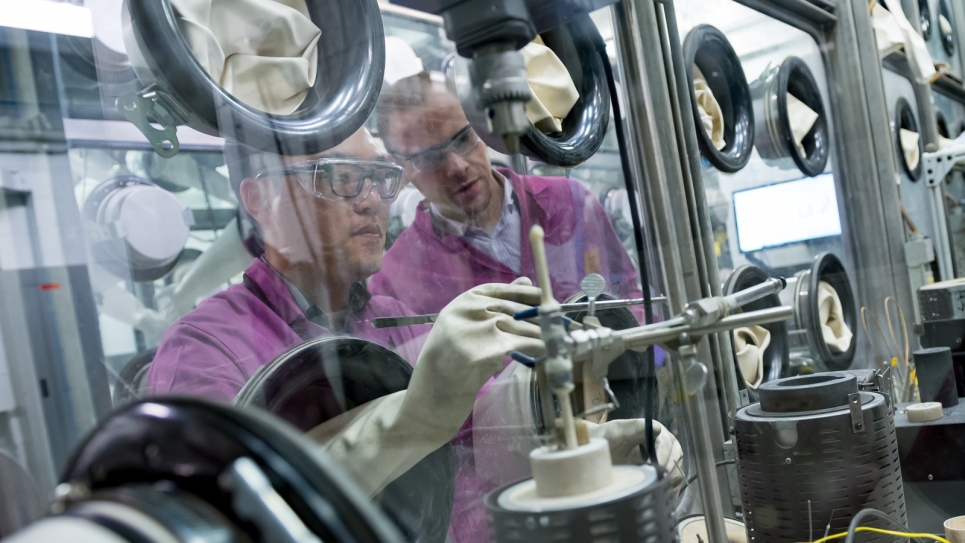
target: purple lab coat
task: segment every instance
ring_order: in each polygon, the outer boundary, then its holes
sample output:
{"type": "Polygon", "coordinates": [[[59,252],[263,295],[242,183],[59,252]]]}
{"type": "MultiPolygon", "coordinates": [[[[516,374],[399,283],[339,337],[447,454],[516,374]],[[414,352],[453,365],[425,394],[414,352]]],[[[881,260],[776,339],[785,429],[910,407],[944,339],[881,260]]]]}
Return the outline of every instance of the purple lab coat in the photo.
{"type": "MultiPolygon", "coordinates": [[[[331,335],[330,330],[309,321],[293,299],[285,284],[264,261],[256,258],[245,273],[261,290],[274,308],[268,306],[243,284],[235,285],[205,300],[194,310],[169,328],[150,367],[148,375],[149,392],[153,394],[171,393],[193,395],[230,402],[258,368],[271,362],[275,357],[304,340],[295,330],[301,330],[311,338],[331,335]]],[[[373,296],[351,325],[352,335],[393,348],[414,365],[424,339],[430,328],[426,326],[373,329],[368,323],[375,317],[414,314],[401,303],[387,296],[373,296]]]]}
{"type": "MultiPolygon", "coordinates": [[[[397,299],[419,314],[436,313],[457,296],[475,286],[487,283],[509,283],[522,274],[537,283],[528,231],[536,223],[546,231],[546,249],[554,295],[560,302],[580,291],[580,282],[587,273],[598,272],[607,280],[608,292],[618,298],[639,298],[643,296],[637,281],[637,274],[602,205],[579,181],[556,177],[521,176],[509,169],[497,169],[511,183],[518,201],[521,221],[521,270],[519,274],[455,235],[438,236],[433,227],[427,202],[421,202],[413,224],[402,233],[384,257],[383,269],[369,281],[369,291],[397,299]]],[[[470,415],[469,420],[452,442],[456,461],[456,491],[450,532],[455,543],[481,543],[489,541],[483,497],[497,485],[475,473],[470,415]]],[[[643,323],[642,308],[633,308],[634,315],[643,323]]],[[[489,387],[487,382],[479,396],[489,387]]]]}
{"type": "Polygon", "coordinates": [[[558,177],[521,176],[508,169],[497,169],[511,183],[518,201],[521,221],[521,270],[518,274],[486,253],[455,235],[438,236],[434,230],[426,200],[420,204],[413,224],[401,234],[385,256],[382,270],[369,281],[370,292],[395,298],[419,314],[436,313],[457,296],[475,286],[487,283],[509,283],[522,274],[537,283],[528,231],[537,223],[546,231],[546,249],[554,295],[560,302],[580,291],[580,282],[587,273],[598,272],[607,280],[608,292],[618,298],[642,298],[635,269],[601,204],[579,181],[558,177]]]}

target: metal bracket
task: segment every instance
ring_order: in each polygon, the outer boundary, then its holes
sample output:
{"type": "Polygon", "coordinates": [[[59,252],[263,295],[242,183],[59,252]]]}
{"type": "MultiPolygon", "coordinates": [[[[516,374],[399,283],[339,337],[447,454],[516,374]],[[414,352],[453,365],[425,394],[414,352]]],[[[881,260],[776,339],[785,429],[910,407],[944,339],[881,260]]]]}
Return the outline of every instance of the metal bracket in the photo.
{"type": "Polygon", "coordinates": [[[186,122],[186,116],[179,111],[179,107],[170,96],[150,86],[135,93],[125,93],[118,97],[115,104],[117,109],[125,119],[132,123],[142,132],[158,155],[165,158],[171,158],[179,152],[180,148],[176,130],[178,125],[186,122]],[[149,120],[149,115],[160,125],[160,129],[154,127],[149,120]]]}
{"type": "Polygon", "coordinates": [[[858,433],[864,431],[864,425],[862,408],[861,403],[861,393],[853,393],[848,395],[848,401],[850,410],[853,433],[858,433]]]}
{"type": "Polygon", "coordinates": [[[877,372],[874,377],[878,390],[885,398],[889,409],[893,409],[893,397],[894,393],[893,384],[893,379],[891,367],[888,367],[877,372]]]}
{"type": "Polygon", "coordinates": [[[923,153],[921,159],[923,166],[927,186],[935,186],[940,185],[947,175],[955,169],[965,169],[965,143],[957,143],[941,150],[930,153],[923,153]]]}
{"type": "Polygon", "coordinates": [[[747,389],[743,389],[739,391],[740,407],[745,407],[750,404],[750,398],[747,389]]]}

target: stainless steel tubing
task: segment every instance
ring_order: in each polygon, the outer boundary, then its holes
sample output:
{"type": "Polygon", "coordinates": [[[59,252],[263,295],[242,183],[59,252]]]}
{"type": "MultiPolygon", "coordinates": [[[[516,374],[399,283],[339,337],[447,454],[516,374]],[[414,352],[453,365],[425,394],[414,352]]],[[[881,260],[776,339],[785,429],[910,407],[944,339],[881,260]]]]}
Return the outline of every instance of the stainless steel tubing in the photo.
{"type": "Polygon", "coordinates": [[[761,283],[735,293],[726,297],[731,306],[735,308],[739,307],[773,294],[776,294],[782,291],[786,284],[783,279],[775,278],[770,278],[761,283]]]}
{"type": "MultiPolygon", "coordinates": [[[[666,29],[679,109],[680,125],[683,129],[682,142],[685,146],[690,174],[688,179],[685,175],[685,183],[689,184],[692,212],[696,220],[695,231],[702,258],[703,279],[709,287],[709,295],[722,296],[722,285],[717,264],[713,233],[702,177],[700,154],[696,138],[696,128],[692,113],[689,85],[676,18],[673,0],[660,0],[663,5],[663,18],[658,8],[658,25],[662,22],[666,29]]],[[[738,381],[729,332],[724,332],[714,337],[715,365],[712,369],[719,372],[724,392],[725,408],[728,412],[736,410],[740,405],[738,397],[738,381]]]]}
{"type": "Polygon", "coordinates": [[[682,332],[694,336],[727,331],[746,326],[766,324],[785,320],[793,316],[793,309],[789,306],[781,306],[756,311],[737,314],[726,317],[711,325],[703,328],[693,329],[677,327],[673,328],[660,328],[644,327],[613,332],[614,337],[622,340],[626,349],[641,349],[654,344],[663,343],[676,340],[682,332]]]}
{"type": "MultiPolygon", "coordinates": [[[[687,301],[702,298],[689,217],[683,210],[687,208],[687,199],[680,181],[683,176],[680,159],[675,143],[668,144],[668,134],[675,134],[663,56],[659,53],[663,48],[657,32],[657,22],[653,0],[625,0],[613,6],[614,33],[627,112],[628,135],[635,168],[642,178],[637,181],[647,195],[671,314],[681,314],[687,301]]],[[[723,459],[723,435],[718,411],[713,418],[707,415],[711,405],[702,398],[702,393],[717,393],[710,387],[704,388],[712,389],[685,396],[684,415],[688,436],[688,449],[693,451],[700,483],[700,489],[713,543],[726,543],[723,528],[723,508],[715,465],[715,446],[723,459]],[[712,432],[710,422],[716,417],[718,432],[712,432]]],[[[701,358],[711,359],[707,341],[701,341],[698,345],[701,358]]],[[[677,381],[682,382],[682,365],[679,360],[673,365],[677,381]]]]}

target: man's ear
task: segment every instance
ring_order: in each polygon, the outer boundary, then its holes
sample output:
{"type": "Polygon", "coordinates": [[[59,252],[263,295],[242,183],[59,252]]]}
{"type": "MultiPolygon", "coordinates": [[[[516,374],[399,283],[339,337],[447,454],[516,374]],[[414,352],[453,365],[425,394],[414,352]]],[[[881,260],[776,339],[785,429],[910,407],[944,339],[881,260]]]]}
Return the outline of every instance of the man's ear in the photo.
{"type": "Polygon", "coordinates": [[[253,218],[260,224],[265,225],[271,222],[272,216],[272,208],[271,203],[273,196],[273,191],[269,182],[264,179],[259,179],[245,178],[239,187],[239,191],[242,203],[249,214],[253,218]]]}

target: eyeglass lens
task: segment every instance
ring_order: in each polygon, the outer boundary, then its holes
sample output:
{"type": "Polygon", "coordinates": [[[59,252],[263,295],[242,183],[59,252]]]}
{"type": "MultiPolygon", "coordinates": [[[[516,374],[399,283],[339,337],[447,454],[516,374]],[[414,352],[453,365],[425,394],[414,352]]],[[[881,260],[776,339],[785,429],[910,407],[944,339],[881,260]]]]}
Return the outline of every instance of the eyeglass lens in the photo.
{"type": "Polygon", "coordinates": [[[465,156],[474,149],[479,140],[475,132],[471,129],[465,129],[454,137],[445,147],[426,152],[413,158],[413,164],[421,171],[440,169],[444,166],[447,154],[451,151],[460,156],[465,156]]]}
{"type": "Polygon", "coordinates": [[[345,198],[353,198],[361,194],[365,184],[365,180],[369,179],[382,199],[391,199],[397,194],[401,177],[397,171],[384,168],[376,168],[368,169],[353,165],[341,164],[319,166],[316,172],[314,192],[320,192],[328,188],[337,196],[345,198]]]}

